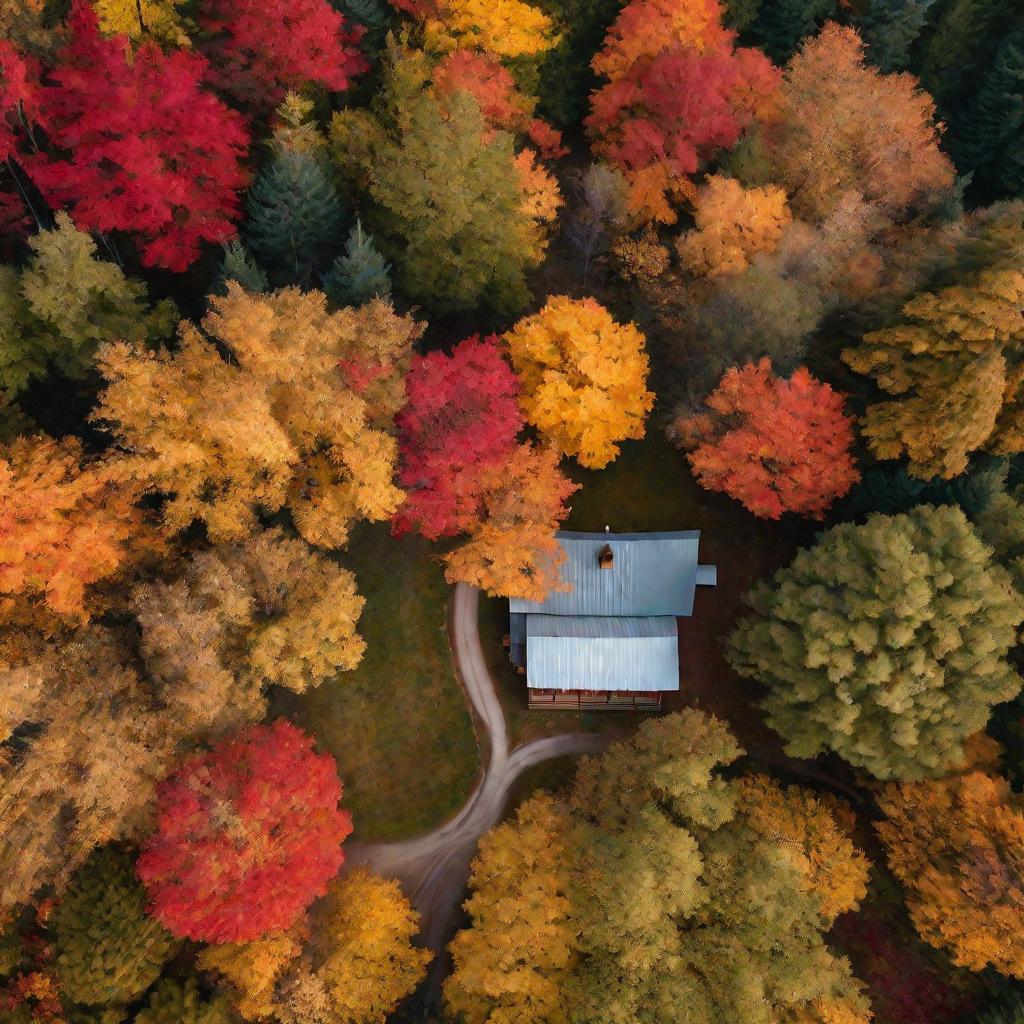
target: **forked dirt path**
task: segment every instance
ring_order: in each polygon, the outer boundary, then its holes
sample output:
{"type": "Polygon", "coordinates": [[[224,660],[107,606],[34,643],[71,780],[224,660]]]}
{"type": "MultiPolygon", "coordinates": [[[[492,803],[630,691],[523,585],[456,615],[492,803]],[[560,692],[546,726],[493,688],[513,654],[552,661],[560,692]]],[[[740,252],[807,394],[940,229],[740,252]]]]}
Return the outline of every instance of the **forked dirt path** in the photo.
{"type": "MultiPolygon", "coordinates": [[[[479,590],[464,584],[456,584],[450,626],[452,650],[458,672],[472,706],[485,727],[491,751],[484,775],[462,809],[444,825],[413,839],[393,843],[351,844],[346,847],[346,861],[348,865],[364,864],[377,874],[398,879],[421,916],[423,943],[437,954],[443,949],[460,898],[466,886],[470,866],[480,836],[500,821],[511,786],[523,771],[543,761],[565,755],[600,752],[611,739],[606,735],[570,733],[536,739],[510,751],[504,714],[482,650],[478,630],[479,590]]],[[[434,963],[440,969],[441,956],[434,963]]]]}

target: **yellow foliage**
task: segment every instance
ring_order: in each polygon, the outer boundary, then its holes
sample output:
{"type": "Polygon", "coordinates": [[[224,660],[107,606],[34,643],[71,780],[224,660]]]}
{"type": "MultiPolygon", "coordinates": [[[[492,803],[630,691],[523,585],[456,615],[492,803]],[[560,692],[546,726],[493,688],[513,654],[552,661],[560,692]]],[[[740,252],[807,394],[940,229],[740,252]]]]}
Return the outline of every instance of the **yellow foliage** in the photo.
{"type": "Polygon", "coordinates": [[[668,269],[670,261],[669,250],[658,241],[655,231],[649,231],[638,237],[623,237],[612,246],[611,252],[615,256],[618,270],[622,277],[650,283],[657,279],[668,269]]]}
{"type": "Polygon", "coordinates": [[[393,417],[404,402],[404,374],[419,327],[409,316],[399,317],[383,299],[328,314],[323,293],[284,289],[271,295],[249,294],[232,281],[227,296],[213,298],[202,328],[231,352],[230,363],[191,324],[182,326],[179,352],[152,354],[121,344],[106,347],[98,362],[109,383],[96,416],[112,424],[119,440],[138,456],[137,465],[153,488],[171,494],[163,509],[166,527],[176,531],[201,518],[214,541],[240,539],[253,529],[256,506],[274,511],[288,505],[300,534],[310,543],[327,547],[343,546],[353,519],[389,519],[403,498],[392,482],[398,446],[390,431],[393,417]]]}
{"type": "Polygon", "coordinates": [[[551,19],[539,9],[519,0],[444,0],[438,18],[428,19],[424,27],[425,48],[444,54],[457,49],[478,49],[502,59],[536,56],[557,46],[560,40],[551,19]]]}
{"type": "Polygon", "coordinates": [[[974,282],[917,295],[903,306],[904,323],[866,334],[861,345],[843,351],[843,359],[856,371],[873,376],[881,388],[897,398],[869,406],[862,427],[873,453],[884,460],[908,456],[911,474],[926,480],[936,475],[952,478],[965,470],[970,453],[984,447],[999,454],[1015,454],[1024,444],[1024,413],[1018,396],[1022,377],[1018,370],[1008,368],[1007,352],[1024,340],[1024,274],[1014,270],[985,270],[974,282]]]}
{"type": "Polygon", "coordinates": [[[123,34],[135,41],[152,39],[164,44],[177,47],[189,47],[191,43],[178,9],[186,4],[186,0],[93,0],[101,31],[108,35],[123,34]]]}
{"type": "Polygon", "coordinates": [[[537,153],[527,146],[516,155],[514,166],[519,177],[524,197],[522,208],[524,214],[539,223],[550,224],[555,221],[563,201],[556,177],[537,162],[537,153]]]}
{"type": "Polygon", "coordinates": [[[923,940],[936,947],[948,950],[957,965],[980,971],[990,966],[1011,977],[1024,978],[1024,798],[1012,792],[1004,778],[981,771],[970,771],[941,780],[887,785],[878,800],[887,820],[875,826],[886,849],[890,868],[905,887],[911,918],[923,940]]]}
{"type": "Polygon", "coordinates": [[[317,927],[314,954],[316,974],[329,996],[337,1024],[382,1024],[402,999],[418,986],[431,959],[430,951],[411,945],[419,929],[419,917],[401,891],[397,882],[372,875],[362,868],[344,875],[333,884],[327,898],[323,916],[317,927]]]}
{"type": "Polygon", "coordinates": [[[757,252],[773,252],[784,230],[792,220],[785,191],[775,186],[745,189],[737,180],[714,174],[697,192],[694,214],[697,228],[680,236],[677,242],[677,250],[682,263],[693,272],[712,278],[741,272],[749,265],[751,257],[757,252]]]}
{"type": "Polygon", "coordinates": [[[198,956],[198,965],[201,969],[218,973],[227,983],[229,992],[239,1013],[248,1021],[269,1017],[274,1013],[275,1005],[273,997],[275,982],[289,963],[298,957],[301,951],[301,944],[298,937],[291,932],[248,943],[228,943],[206,947],[198,956]]]}
{"type": "Polygon", "coordinates": [[[756,774],[738,779],[738,810],[746,815],[750,827],[791,853],[805,874],[808,887],[820,900],[822,916],[831,923],[838,915],[857,908],[865,893],[870,864],[854,844],[848,832],[853,822],[852,811],[838,799],[825,797],[797,786],[783,787],[766,775],[756,774]]]}
{"type": "Polygon", "coordinates": [[[536,314],[520,320],[505,337],[514,366],[523,383],[521,402],[525,417],[561,452],[575,457],[586,468],[601,468],[617,457],[619,440],[643,438],[646,417],[653,405],[654,395],[645,389],[648,367],[644,336],[633,324],[618,325],[604,307],[592,298],[576,300],[556,295],[536,314]]]}
{"type": "Polygon", "coordinates": [[[567,1012],[563,986],[576,958],[576,939],[570,919],[572,908],[567,893],[569,878],[569,858],[564,837],[566,819],[551,797],[541,793],[519,808],[515,821],[498,826],[482,838],[470,881],[473,894],[465,905],[474,926],[457,934],[450,947],[455,967],[443,990],[450,1009],[463,1015],[467,1024],[565,1024],[567,1012]]]}

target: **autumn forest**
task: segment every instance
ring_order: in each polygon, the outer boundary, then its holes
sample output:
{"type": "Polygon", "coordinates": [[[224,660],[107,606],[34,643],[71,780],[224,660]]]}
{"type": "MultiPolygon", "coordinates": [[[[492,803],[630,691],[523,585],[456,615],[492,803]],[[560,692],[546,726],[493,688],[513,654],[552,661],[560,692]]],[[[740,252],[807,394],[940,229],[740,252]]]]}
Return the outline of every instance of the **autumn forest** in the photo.
{"type": "Polygon", "coordinates": [[[1024,1024],[1024,0],[0,0],[0,1024],[1024,1024]],[[703,563],[689,566],[692,609],[578,617],[516,612],[571,592],[568,536],[603,544],[589,585],[628,588],[632,537],[696,543],[703,563]],[[657,671],[636,657],[610,686],[594,681],[609,659],[584,660],[599,650],[668,651],[657,671]],[[545,682],[540,654],[557,641],[576,658],[571,684],[545,682]]]}

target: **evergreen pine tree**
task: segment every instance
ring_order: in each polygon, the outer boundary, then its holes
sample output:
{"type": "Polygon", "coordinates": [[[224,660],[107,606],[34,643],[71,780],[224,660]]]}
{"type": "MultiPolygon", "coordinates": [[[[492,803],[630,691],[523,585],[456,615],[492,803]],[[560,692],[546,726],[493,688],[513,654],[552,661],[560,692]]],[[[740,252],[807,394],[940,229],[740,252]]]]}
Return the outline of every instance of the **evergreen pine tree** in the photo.
{"type": "Polygon", "coordinates": [[[234,280],[249,292],[264,292],[269,290],[269,284],[266,274],[241,242],[236,239],[226,245],[224,251],[224,257],[218,275],[217,282],[213,290],[217,295],[227,295],[227,282],[234,280]]]}
{"type": "Polygon", "coordinates": [[[862,520],[872,513],[878,512],[888,515],[903,513],[918,505],[958,505],[973,522],[987,509],[996,496],[1004,492],[1007,479],[1008,459],[984,454],[976,455],[966,472],[950,480],[938,478],[926,481],[910,476],[904,464],[883,463],[875,465],[863,471],[861,480],[848,497],[834,507],[832,519],[837,522],[862,520]]]}
{"type": "Polygon", "coordinates": [[[922,86],[939,101],[948,100],[962,92],[973,71],[983,62],[986,51],[985,43],[1006,8],[1005,0],[947,0],[937,19],[924,50],[920,74],[922,86]]]}
{"type": "Polygon", "coordinates": [[[1007,35],[983,75],[977,92],[960,115],[953,122],[950,147],[960,170],[974,172],[973,182],[987,200],[1024,193],[1024,29],[1007,35]]]}
{"type": "Polygon", "coordinates": [[[302,283],[333,254],[339,245],[344,217],[343,207],[328,176],[316,158],[307,152],[285,150],[277,153],[260,172],[247,197],[248,224],[247,237],[249,247],[276,284],[302,283]]]}
{"type": "Polygon", "coordinates": [[[884,73],[906,69],[910,60],[910,48],[920,35],[936,0],[870,0],[862,14],[855,21],[865,41],[869,60],[884,73]]]}
{"type": "Polygon", "coordinates": [[[112,847],[98,849],[76,873],[63,899],[51,917],[57,954],[54,966],[65,998],[71,1002],[96,1005],[126,1003],[139,995],[159,977],[161,968],[179,944],[166,929],[147,914],[145,892],[135,876],[132,861],[125,852],[112,847]]]}
{"type": "Polygon", "coordinates": [[[723,18],[723,22],[728,28],[741,33],[750,26],[756,17],[761,4],[762,0],[725,0],[723,18]]]}
{"type": "Polygon", "coordinates": [[[363,231],[358,217],[348,237],[344,254],[338,257],[324,279],[324,289],[330,299],[341,306],[359,306],[375,297],[387,297],[391,292],[390,267],[374,246],[372,236],[363,231]]]}
{"type": "Polygon", "coordinates": [[[803,39],[816,32],[822,23],[836,13],[837,0],[762,0],[755,19],[750,26],[749,34],[758,46],[777,63],[784,63],[798,50],[803,39]]]}

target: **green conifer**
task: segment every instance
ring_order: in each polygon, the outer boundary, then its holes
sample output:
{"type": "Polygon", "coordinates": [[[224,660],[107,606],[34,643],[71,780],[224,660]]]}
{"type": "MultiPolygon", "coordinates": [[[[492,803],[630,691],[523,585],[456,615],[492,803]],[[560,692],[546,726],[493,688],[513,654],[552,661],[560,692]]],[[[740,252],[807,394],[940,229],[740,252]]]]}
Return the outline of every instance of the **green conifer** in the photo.
{"type": "Polygon", "coordinates": [[[911,47],[921,34],[936,0],[870,0],[856,21],[867,47],[868,60],[884,73],[906,69],[909,65],[911,47]]]}
{"type": "Polygon", "coordinates": [[[171,979],[162,979],[150,995],[147,1006],[135,1016],[135,1024],[234,1024],[236,1019],[226,994],[218,993],[208,1000],[203,998],[194,978],[188,978],[184,983],[171,979]]]}
{"type": "Polygon", "coordinates": [[[57,954],[54,965],[64,997],[70,1002],[91,1005],[112,1005],[126,1003],[138,996],[158,978],[163,965],[180,944],[164,927],[146,913],[146,894],[135,876],[131,859],[125,852],[111,846],[98,849],[75,874],[63,899],[50,918],[57,954]]]}
{"type": "Polygon", "coordinates": [[[391,291],[390,266],[373,245],[373,236],[363,231],[359,218],[348,236],[344,254],[339,256],[324,279],[324,289],[330,299],[341,306],[359,306],[375,297],[388,297],[391,291]]]}
{"type": "Polygon", "coordinates": [[[728,28],[741,33],[752,24],[757,15],[761,4],[761,0],[725,0],[723,22],[728,28]]]}
{"type": "Polygon", "coordinates": [[[986,42],[1006,10],[1005,0],[948,0],[936,19],[934,30],[930,33],[923,55],[920,74],[922,85],[937,100],[947,100],[962,92],[976,68],[984,62],[987,49],[986,42]]]}
{"type": "Polygon", "coordinates": [[[837,0],[762,0],[755,18],[749,28],[750,37],[777,63],[784,63],[798,50],[804,38],[816,32],[823,22],[836,13],[837,0]]]}
{"type": "Polygon", "coordinates": [[[247,239],[249,247],[275,284],[306,283],[314,270],[324,265],[339,247],[344,219],[343,206],[320,162],[308,152],[285,150],[276,153],[261,170],[247,197],[248,224],[247,239]]]}
{"type": "Polygon", "coordinates": [[[265,273],[241,242],[237,239],[230,242],[225,246],[223,259],[216,284],[213,290],[217,295],[227,295],[227,282],[234,280],[249,292],[265,292],[269,290],[269,283],[265,273]]]}
{"type": "Polygon", "coordinates": [[[956,120],[951,136],[951,147],[959,170],[973,172],[973,183],[987,199],[1017,195],[1024,191],[1024,30],[1010,33],[1002,42],[991,63],[984,72],[977,92],[956,120]]]}
{"type": "Polygon", "coordinates": [[[0,265],[0,391],[9,399],[25,389],[31,380],[44,376],[52,366],[68,377],[82,377],[92,365],[96,350],[102,343],[115,340],[152,341],[169,336],[178,320],[177,308],[168,300],[149,307],[143,282],[127,278],[116,264],[98,258],[96,244],[90,235],[77,230],[65,211],[56,214],[56,227],[40,232],[29,241],[32,254],[25,269],[0,265]]]}

